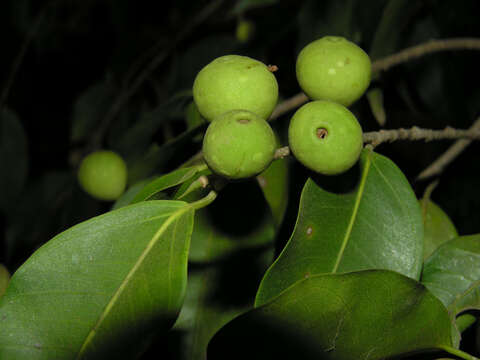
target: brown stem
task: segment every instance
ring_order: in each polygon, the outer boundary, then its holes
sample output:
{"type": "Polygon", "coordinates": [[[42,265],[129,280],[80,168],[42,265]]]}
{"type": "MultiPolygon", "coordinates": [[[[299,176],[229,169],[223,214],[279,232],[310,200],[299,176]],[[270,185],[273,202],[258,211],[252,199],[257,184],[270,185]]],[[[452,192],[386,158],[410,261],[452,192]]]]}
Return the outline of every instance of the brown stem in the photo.
{"type": "Polygon", "coordinates": [[[461,138],[476,139],[480,139],[480,129],[471,129],[465,130],[448,127],[442,130],[423,129],[415,126],[409,129],[381,130],[374,132],[370,132],[364,133],[363,137],[365,143],[371,143],[374,147],[385,142],[391,142],[399,140],[421,140],[428,141],[446,139],[457,139],[461,138]]]}
{"type": "Polygon", "coordinates": [[[461,50],[480,50],[480,39],[476,38],[450,38],[452,39],[434,40],[405,49],[397,53],[375,61],[372,65],[372,72],[384,71],[392,67],[420,57],[429,54],[442,51],[461,50]]]}

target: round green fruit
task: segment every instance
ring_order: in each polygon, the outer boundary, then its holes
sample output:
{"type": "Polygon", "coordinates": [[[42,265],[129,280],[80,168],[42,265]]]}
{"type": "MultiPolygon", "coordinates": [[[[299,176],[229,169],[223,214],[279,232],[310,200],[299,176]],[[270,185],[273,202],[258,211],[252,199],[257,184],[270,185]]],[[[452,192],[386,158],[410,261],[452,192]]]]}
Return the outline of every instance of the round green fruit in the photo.
{"type": "Polygon", "coordinates": [[[278,85],[275,77],[265,64],[245,56],[231,55],[225,55],[214,60],[203,68],[196,76],[193,87],[193,94],[194,100],[202,116],[210,121],[228,111],[241,109],[250,111],[265,119],[271,115],[278,99],[278,85]]]}
{"type": "Polygon", "coordinates": [[[331,100],[342,104],[348,106],[361,97],[370,84],[371,76],[371,62],[369,56],[359,47],[355,44],[342,37],[327,36],[314,41],[303,48],[298,56],[296,64],[296,75],[300,86],[307,96],[314,100],[331,100]]]}
{"type": "Polygon", "coordinates": [[[313,101],[302,106],[294,114],[290,122],[288,136],[290,149],[295,157],[305,166],[316,172],[327,175],[333,175],[341,173],[352,167],[358,159],[363,146],[362,129],[355,116],[343,105],[329,101],[313,101]]]}
{"type": "Polygon", "coordinates": [[[78,172],[78,180],[82,188],[90,195],[98,199],[110,201],[117,199],[125,190],[127,178],[127,168],[123,159],[117,154],[111,151],[102,150],[94,152],[85,157],[81,163],[78,172]]]}
{"type": "Polygon", "coordinates": [[[213,172],[230,179],[238,179],[251,177],[260,173],[270,164],[273,159],[276,147],[276,141],[275,136],[269,124],[263,119],[251,112],[243,110],[234,110],[223,114],[212,122],[207,129],[203,142],[203,154],[206,162],[213,172]]]}

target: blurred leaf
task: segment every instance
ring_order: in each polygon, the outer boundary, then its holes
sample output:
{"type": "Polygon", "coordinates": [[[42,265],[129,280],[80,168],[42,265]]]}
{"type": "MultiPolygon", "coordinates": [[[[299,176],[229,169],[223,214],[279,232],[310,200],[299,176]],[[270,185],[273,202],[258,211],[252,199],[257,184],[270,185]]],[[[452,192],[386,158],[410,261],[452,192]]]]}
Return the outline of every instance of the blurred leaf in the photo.
{"type": "Polygon", "coordinates": [[[405,29],[410,29],[409,26],[410,20],[420,9],[422,5],[421,2],[414,2],[406,0],[390,0],[385,7],[370,48],[369,55],[373,61],[384,56],[393,54],[398,49],[399,41],[405,29]]]}
{"type": "Polygon", "coordinates": [[[329,35],[342,36],[354,41],[354,26],[353,21],[355,13],[354,9],[358,1],[356,0],[342,0],[327,2],[312,0],[306,0],[303,4],[298,15],[299,37],[299,47],[298,52],[307,44],[321,37],[329,35]]]}
{"type": "Polygon", "coordinates": [[[17,115],[10,109],[4,108],[0,110],[0,162],[2,170],[0,172],[0,210],[6,213],[12,210],[11,208],[14,207],[18,197],[22,191],[27,179],[28,165],[28,141],[27,136],[17,115]]]}
{"type": "Polygon", "coordinates": [[[193,83],[196,76],[201,69],[216,58],[225,55],[236,53],[238,47],[238,43],[233,35],[217,34],[200,39],[196,42],[182,54],[175,65],[178,70],[176,72],[176,76],[171,79],[172,83],[170,88],[174,89],[183,88],[192,89],[193,83]]]}
{"type": "Polygon", "coordinates": [[[109,109],[113,101],[116,94],[116,90],[110,82],[105,81],[96,84],[90,87],[79,96],[75,102],[73,107],[71,135],[71,141],[78,142],[88,139],[99,125],[109,109]]]}
{"type": "Polygon", "coordinates": [[[160,146],[156,144],[154,144],[142,154],[137,157],[131,158],[128,161],[129,177],[128,182],[131,184],[139,181],[151,176],[156,173],[162,172],[167,164],[173,164],[177,167],[179,163],[185,162],[188,158],[189,154],[185,150],[186,146],[190,144],[192,139],[204,129],[204,125],[186,131],[169,141],[160,146]]]}
{"type": "Polygon", "coordinates": [[[259,7],[267,6],[272,5],[278,2],[278,0],[237,0],[235,7],[232,9],[232,13],[235,15],[241,14],[249,10],[259,7]]]}
{"type": "Polygon", "coordinates": [[[451,321],[443,305],[418,282],[395,272],[378,270],[369,270],[345,274],[315,275],[297,282],[284,291],[280,295],[264,305],[236,318],[220,330],[211,341],[208,348],[208,360],[225,359],[225,349],[228,349],[229,359],[280,359],[297,358],[300,353],[302,359],[318,359],[341,360],[364,359],[375,360],[416,351],[426,351],[451,346],[451,321]]]}
{"type": "Polygon", "coordinates": [[[132,201],[135,197],[152,179],[145,179],[147,180],[140,181],[133,185],[128,188],[121,197],[116,200],[112,207],[112,210],[118,209],[122,207],[126,206],[132,203],[132,201]]]}
{"type": "Polygon", "coordinates": [[[456,228],[446,213],[436,204],[432,201],[426,198],[420,200],[424,225],[424,260],[426,260],[438,247],[444,243],[457,237],[458,235],[456,228]]]}
{"type": "MultiPolygon", "coordinates": [[[[6,256],[8,264],[16,263],[18,259],[23,259],[28,254],[51,236],[50,230],[55,227],[53,224],[59,221],[67,209],[63,206],[72,192],[76,180],[71,173],[63,172],[48,172],[39,179],[28,186],[22,195],[18,200],[15,207],[8,213],[5,239],[6,245],[6,256]],[[25,219],[29,219],[29,225],[25,226],[25,219]]],[[[74,206],[77,208],[81,205],[75,201],[74,206]]]]}
{"type": "Polygon", "coordinates": [[[172,330],[183,330],[185,334],[179,356],[183,360],[205,360],[208,343],[215,333],[224,325],[240,314],[252,308],[256,290],[256,285],[271,261],[273,254],[273,247],[267,250],[239,252],[224,261],[205,267],[200,267],[189,271],[189,275],[186,299],[178,320],[172,330]],[[239,272],[237,268],[241,267],[248,262],[248,267],[239,272]]]}
{"type": "Polygon", "coordinates": [[[3,296],[6,290],[9,283],[10,278],[10,274],[6,267],[4,265],[0,264],[0,298],[3,296]]]}
{"type": "Polygon", "coordinates": [[[480,235],[462,236],[447,242],[442,245],[426,260],[423,271],[422,278],[422,282],[434,295],[438,297],[449,310],[453,317],[466,310],[476,309],[480,309],[480,235]]]}
{"type": "Polygon", "coordinates": [[[0,359],[38,359],[106,358],[114,352],[117,358],[131,359],[137,355],[144,340],[154,330],[168,330],[173,324],[181,308],[186,287],[188,250],[193,223],[193,208],[184,202],[176,201],[149,201],[122,208],[84,222],[58,235],[38,250],[13,276],[7,292],[0,302],[0,311],[2,315],[2,331],[0,335],[0,359]]]}
{"type": "Polygon", "coordinates": [[[415,279],[419,278],[422,264],[423,244],[423,227],[420,208],[414,193],[403,173],[391,160],[370,150],[364,150],[360,159],[361,179],[354,191],[346,194],[335,194],[322,189],[311,178],[307,181],[302,192],[296,225],[291,238],[279,256],[268,270],[260,285],[255,306],[260,306],[280,293],[296,281],[315,274],[330,273],[339,273],[369,269],[384,269],[393,270],[415,279]]]}
{"type": "Polygon", "coordinates": [[[211,205],[196,212],[195,217],[195,225],[192,237],[189,260],[193,262],[210,262],[224,258],[242,249],[262,248],[272,246],[275,235],[275,221],[257,184],[249,180],[241,182],[228,184],[219,194],[218,198],[211,205]]]}
{"type": "Polygon", "coordinates": [[[112,143],[112,148],[116,149],[121,153],[129,154],[130,156],[139,155],[146,151],[151,143],[153,136],[162,126],[173,118],[177,116],[180,111],[191,96],[191,90],[186,91],[181,91],[174,95],[169,100],[152,110],[145,110],[139,114],[131,126],[125,131],[112,143]]]}
{"type": "Polygon", "coordinates": [[[198,165],[190,167],[178,169],[172,172],[159,177],[154,180],[150,182],[139,191],[133,199],[131,203],[136,203],[142,201],[148,200],[154,195],[164,190],[178,185],[183,183],[188,180],[193,178],[196,174],[206,169],[206,165],[198,165]]]}
{"type": "Polygon", "coordinates": [[[266,170],[256,177],[258,183],[272,212],[275,222],[277,228],[280,227],[287,208],[288,200],[288,190],[289,192],[288,184],[289,180],[288,163],[288,159],[284,158],[273,161],[269,167],[266,170]]]}
{"type": "Polygon", "coordinates": [[[378,88],[373,88],[367,92],[366,96],[370,106],[372,112],[377,122],[381,127],[385,126],[386,122],[386,115],[384,106],[383,93],[382,89],[378,88]]]}

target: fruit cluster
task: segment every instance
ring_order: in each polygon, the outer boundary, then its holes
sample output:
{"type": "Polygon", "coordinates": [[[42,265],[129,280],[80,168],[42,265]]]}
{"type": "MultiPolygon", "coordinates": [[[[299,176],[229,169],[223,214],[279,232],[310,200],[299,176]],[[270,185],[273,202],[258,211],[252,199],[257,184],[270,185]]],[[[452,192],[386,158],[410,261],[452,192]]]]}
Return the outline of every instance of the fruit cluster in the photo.
{"type": "MultiPolygon", "coordinates": [[[[288,135],[290,149],[297,160],[307,167],[319,173],[330,175],[341,173],[353,166],[358,159],[363,145],[362,130],[356,118],[346,107],[361,97],[369,85],[371,76],[371,63],[367,54],[355,44],[341,37],[326,36],[307,45],[297,57],[296,74],[300,87],[312,101],[299,108],[291,119],[288,135]]],[[[245,56],[227,55],[215,59],[200,71],[194,81],[193,90],[194,101],[201,115],[210,123],[203,140],[203,152],[205,160],[213,172],[230,179],[239,179],[253,176],[263,171],[273,161],[276,145],[275,135],[267,121],[274,109],[278,99],[278,84],[269,66],[245,56]]]]}

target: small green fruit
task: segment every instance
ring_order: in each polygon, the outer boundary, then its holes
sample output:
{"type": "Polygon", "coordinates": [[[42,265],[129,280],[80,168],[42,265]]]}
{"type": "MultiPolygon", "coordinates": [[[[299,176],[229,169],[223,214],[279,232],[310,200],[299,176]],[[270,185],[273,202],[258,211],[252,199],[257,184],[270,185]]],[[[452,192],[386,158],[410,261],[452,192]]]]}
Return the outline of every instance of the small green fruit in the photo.
{"type": "Polygon", "coordinates": [[[337,103],[329,101],[314,101],[304,105],[297,110],[291,119],[288,136],[290,149],[296,158],[305,166],[321,174],[330,175],[342,173],[354,165],[358,159],[363,146],[362,129],[355,116],[345,107],[337,103]]]}
{"type": "Polygon", "coordinates": [[[313,100],[331,100],[342,104],[346,106],[350,105],[363,95],[370,83],[371,77],[371,62],[369,56],[358,46],[342,37],[326,36],[311,43],[301,50],[296,63],[296,69],[297,79],[303,91],[313,100]]]}
{"type": "Polygon", "coordinates": [[[207,129],[203,142],[203,154],[206,162],[213,172],[225,177],[232,179],[240,179],[254,176],[266,169],[273,159],[276,147],[276,141],[275,136],[269,124],[263,119],[251,112],[243,110],[233,110],[222,115],[214,120],[207,129]]]}
{"type": "Polygon", "coordinates": [[[196,76],[193,87],[193,94],[194,100],[202,116],[210,121],[228,111],[242,109],[250,111],[265,119],[271,115],[278,99],[278,85],[275,77],[265,64],[245,56],[231,55],[225,55],[214,60],[203,68],[196,76]]]}
{"type": "Polygon", "coordinates": [[[81,186],[87,193],[96,198],[109,201],[117,199],[125,190],[127,178],[127,168],[123,159],[117,154],[111,151],[104,151],[92,152],[82,160],[78,172],[78,180],[81,186]]]}

